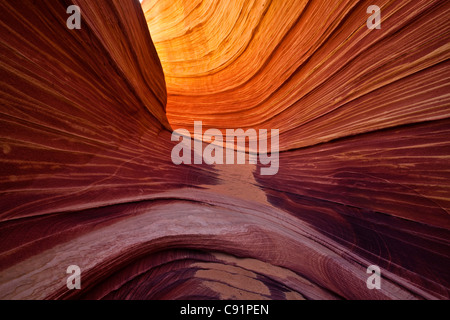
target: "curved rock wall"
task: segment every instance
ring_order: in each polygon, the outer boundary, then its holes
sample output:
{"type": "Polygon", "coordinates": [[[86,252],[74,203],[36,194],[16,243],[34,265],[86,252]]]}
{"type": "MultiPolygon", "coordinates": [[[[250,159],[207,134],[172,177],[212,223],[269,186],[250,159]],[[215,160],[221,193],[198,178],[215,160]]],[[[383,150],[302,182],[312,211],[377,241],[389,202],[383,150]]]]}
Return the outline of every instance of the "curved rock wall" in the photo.
{"type": "Polygon", "coordinates": [[[98,1],[23,1],[20,7],[9,1],[0,1],[0,155],[0,299],[446,299],[450,298],[450,188],[449,29],[447,1],[254,1],[144,0],[141,7],[137,0],[98,1]],[[205,128],[271,128],[280,130],[280,163],[277,175],[260,176],[260,165],[173,165],[171,129],[184,128],[193,130],[193,122],[202,120],[205,128]],[[67,7],[74,4],[82,9],[82,29],[70,30],[66,27],[67,7]],[[368,265],[378,265],[383,273],[381,290],[369,290],[366,285],[368,265]],[[369,30],[366,25],[368,6],[376,3],[382,10],[382,29],[369,30]],[[82,290],[68,290],[66,268],[77,264],[82,270],[82,290]]]}

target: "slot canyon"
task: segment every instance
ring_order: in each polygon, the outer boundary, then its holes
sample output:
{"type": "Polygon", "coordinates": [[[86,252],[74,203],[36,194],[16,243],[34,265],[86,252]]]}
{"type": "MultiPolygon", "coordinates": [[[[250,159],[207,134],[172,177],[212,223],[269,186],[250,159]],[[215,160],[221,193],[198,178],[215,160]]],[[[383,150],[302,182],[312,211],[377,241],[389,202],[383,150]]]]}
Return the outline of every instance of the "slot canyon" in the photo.
{"type": "Polygon", "coordinates": [[[359,300],[450,299],[450,2],[443,0],[335,0],[136,0],[0,0],[0,300],[84,299],[129,300],[336,300],[359,300]],[[184,129],[194,133],[194,121],[202,121],[203,129],[279,130],[279,168],[275,175],[262,175],[262,162],[240,164],[172,163],[171,152],[178,142],[171,139],[173,130],[184,129]],[[67,268],[73,264],[81,269],[81,290],[69,290],[67,268]],[[369,29],[367,7],[377,5],[381,11],[381,29],[369,29]],[[68,29],[68,6],[79,6],[81,28],[68,29]],[[381,287],[368,289],[368,266],[380,267],[381,287]]]}

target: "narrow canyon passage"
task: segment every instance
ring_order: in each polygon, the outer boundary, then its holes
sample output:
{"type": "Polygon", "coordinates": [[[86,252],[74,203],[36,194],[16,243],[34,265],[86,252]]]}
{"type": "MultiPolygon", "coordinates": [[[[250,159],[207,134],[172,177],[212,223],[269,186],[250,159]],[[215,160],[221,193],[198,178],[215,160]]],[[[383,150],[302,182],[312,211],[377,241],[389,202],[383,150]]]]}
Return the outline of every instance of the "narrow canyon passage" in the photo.
{"type": "Polygon", "coordinates": [[[450,275],[450,2],[442,0],[415,1],[199,0],[113,0],[10,1],[0,1],[0,299],[450,299],[450,275]],[[179,143],[172,138],[173,131],[183,129],[194,132],[194,121],[202,121],[204,134],[207,130],[279,130],[277,171],[264,176],[262,162],[239,164],[195,164],[193,153],[188,163],[174,164],[172,152],[179,143]],[[69,289],[67,267],[75,265],[81,269],[81,289],[69,289]],[[368,29],[368,6],[381,7],[381,29],[368,29]],[[381,287],[369,289],[367,267],[374,265],[381,269],[381,287]],[[68,6],[80,7],[81,28],[68,28],[68,6]]]}

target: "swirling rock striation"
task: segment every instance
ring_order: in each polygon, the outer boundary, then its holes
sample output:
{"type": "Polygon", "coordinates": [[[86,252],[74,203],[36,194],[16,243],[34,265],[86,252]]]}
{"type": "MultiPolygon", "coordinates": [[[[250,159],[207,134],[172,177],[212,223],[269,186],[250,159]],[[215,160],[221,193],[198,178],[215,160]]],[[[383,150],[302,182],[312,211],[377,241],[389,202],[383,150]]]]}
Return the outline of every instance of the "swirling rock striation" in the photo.
{"type": "Polygon", "coordinates": [[[377,1],[382,13],[382,29],[369,30],[366,25],[368,1],[176,0],[144,0],[141,7],[137,0],[90,1],[86,0],[38,1],[24,0],[19,7],[11,1],[0,1],[0,155],[0,299],[450,299],[450,171],[449,20],[450,6],[447,1],[377,1]],[[260,176],[261,165],[173,165],[171,129],[192,128],[195,120],[207,128],[276,128],[280,130],[280,166],[275,176],[260,176]],[[368,290],[366,267],[375,264],[383,270],[381,290],[368,290]],[[66,268],[77,264],[82,270],[82,290],[68,290],[66,268]],[[83,13],[81,30],[66,28],[67,6],[78,5],[83,13]]]}

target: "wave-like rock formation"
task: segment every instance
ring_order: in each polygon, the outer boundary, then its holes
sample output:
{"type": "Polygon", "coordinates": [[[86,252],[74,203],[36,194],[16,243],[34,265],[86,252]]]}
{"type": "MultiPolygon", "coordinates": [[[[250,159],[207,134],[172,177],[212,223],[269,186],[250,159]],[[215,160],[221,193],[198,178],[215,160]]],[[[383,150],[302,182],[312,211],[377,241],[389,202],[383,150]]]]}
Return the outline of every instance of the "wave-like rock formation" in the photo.
{"type": "Polygon", "coordinates": [[[41,1],[23,0],[19,6],[13,1],[0,1],[0,299],[450,299],[450,26],[450,3],[444,0],[416,1],[198,0],[144,0],[141,6],[137,0],[81,0],[41,1]],[[171,139],[172,129],[194,129],[194,121],[203,121],[203,129],[280,129],[279,171],[273,176],[260,175],[262,163],[233,165],[173,164],[170,153],[177,142],[171,139]],[[81,289],[69,290],[66,269],[73,264],[81,268],[81,289]],[[374,4],[381,8],[381,29],[367,28],[367,8],[374,4]],[[69,29],[66,24],[70,4],[81,8],[81,29],[69,29]],[[380,266],[381,289],[368,289],[369,265],[380,266]]]}

